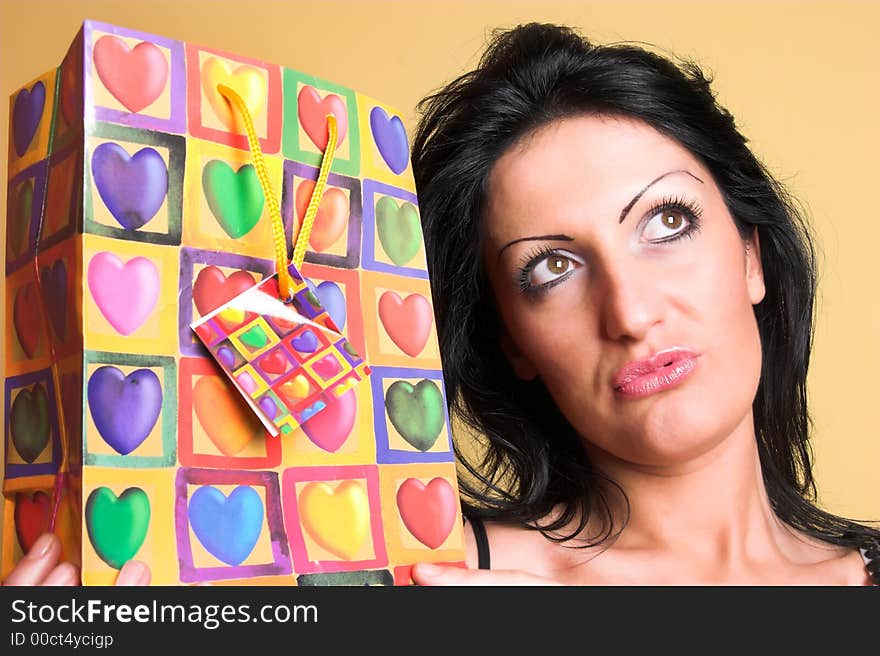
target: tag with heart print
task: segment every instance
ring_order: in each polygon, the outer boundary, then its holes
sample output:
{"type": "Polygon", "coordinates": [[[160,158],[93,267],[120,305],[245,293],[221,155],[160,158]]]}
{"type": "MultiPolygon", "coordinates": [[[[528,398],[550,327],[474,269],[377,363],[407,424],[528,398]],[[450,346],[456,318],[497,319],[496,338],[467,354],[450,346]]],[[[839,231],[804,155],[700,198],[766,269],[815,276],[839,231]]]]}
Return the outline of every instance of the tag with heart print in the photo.
{"type": "Polygon", "coordinates": [[[371,373],[370,369],[338,328],[310,285],[291,263],[288,268],[293,284],[291,302],[281,301],[277,274],[267,278],[191,324],[192,328],[272,435],[286,435],[328,407],[339,397],[371,373]]]}

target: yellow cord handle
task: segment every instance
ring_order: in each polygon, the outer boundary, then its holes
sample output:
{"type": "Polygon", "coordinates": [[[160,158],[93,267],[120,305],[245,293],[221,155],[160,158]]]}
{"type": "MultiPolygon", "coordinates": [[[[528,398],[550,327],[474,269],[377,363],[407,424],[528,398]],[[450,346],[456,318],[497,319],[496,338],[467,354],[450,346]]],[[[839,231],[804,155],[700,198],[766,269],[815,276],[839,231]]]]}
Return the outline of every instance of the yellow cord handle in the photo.
{"type": "MultiPolygon", "coordinates": [[[[270,213],[274,242],[276,269],[282,299],[288,300],[292,295],[293,281],[288,271],[286,239],[278,201],[270,185],[269,177],[258,138],[248,108],[238,93],[227,85],[219,84],[217,89],[229,102],[237,107],[242,117],[255,169],[270,213]]],[[[292,262],[297,269],[301,268],[307,248],[311,230],[314,223],[335,153],[337,138],[337,124],[334,114],[327,115],[329,137],[328,146],[323,156],[318,178],[300,229],[295,241],[292,262]]]]}

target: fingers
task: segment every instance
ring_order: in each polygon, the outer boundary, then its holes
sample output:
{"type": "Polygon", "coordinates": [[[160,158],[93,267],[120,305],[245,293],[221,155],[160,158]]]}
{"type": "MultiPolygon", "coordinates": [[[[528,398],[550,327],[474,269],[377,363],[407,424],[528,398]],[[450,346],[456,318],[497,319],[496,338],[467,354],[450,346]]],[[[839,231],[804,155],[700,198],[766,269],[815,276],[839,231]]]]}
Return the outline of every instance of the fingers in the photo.
{"type": "Polygon", "coordinates": [[[43,584],[45,579],[52,573],[59,559],[61,551],[61,546],[57,537],[49,532],[39,537],[30,550],[13,569],[5,581],[3,585],[18,586],[39,585],[43,584]]]}
{"type": "Polygon", "coordinates": [[[463,585],[474,586],[507,585],[519,586],[526,585],[557,585],[553,581],[523,572],[510,570],[471,570],[449,565],[449,566],[427,563],[418,563],[413,566],[412,577],[416,584],[431,586],[448,586],[463,585]]]}
{"type": "Polygon", "coordinates": [[[80,582],[79,572],[76,566],[68,562],[62,562],[53,569],[41,584],[45,586],[77,586],[80,582]]]}
{"type": "Polygon", "coordinates": [[[148,566],[144,562],[133,560],[125,563],[118,574],[115,585],[120,586],[145,586],[150,584],[151,578],[151,572],[148,566]]]}

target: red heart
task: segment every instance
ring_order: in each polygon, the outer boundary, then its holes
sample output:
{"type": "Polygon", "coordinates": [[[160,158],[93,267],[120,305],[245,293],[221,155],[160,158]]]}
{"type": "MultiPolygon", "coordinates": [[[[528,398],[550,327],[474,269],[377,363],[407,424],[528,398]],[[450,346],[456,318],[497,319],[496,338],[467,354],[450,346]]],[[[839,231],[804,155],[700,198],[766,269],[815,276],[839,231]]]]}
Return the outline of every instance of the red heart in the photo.
{"type": "Polygon", "coordinates": [[[39,344],[41,330],[39,308],[40,301],[34,283],[30,282],[18,289],[15,295],[13,310],[13,321],[18,340],[27,358],[32,360],[39,344]]]}
{"type": "Polygon", "coordinates": [[[20,492],[15,496],[14,523],[19,543],[23,552],[27,554],[39,536],[47,530],[50,511],[50,496],[44,492],[39,491],[33,494],[33,498],[28,494],[20,492]]]}
{"type": "Polygon", "coordinates": [[[241,270],[234,272],[227,277],[219,267],[211,265],[201,269],[193,284],[192,298],[199,313],[204,316],[226,303],[253,286],[256,282],[249,272],[241,270]]]}
{"type": "MultiPolygon", "coordinates": [[[[347,224],[350,206],[349,199],[341,189],[333,187],[329,187],[324,190],[309,237],[309,243],[313,250],[320,253],[330,247],[343,233],[347,224]]],[[[300,222],[304,218],[316,183],[310,180],[305,180],[298,185],[295,195],[295,204],[300,222]]]]}
{"type": "Polygon", "coordinates": [[[441,477],[436,477],[426,486],[416,478],[408,478],[398,489],[396,500],[403,522],[412,535],[431,549],[435,549],[442,545],[450,534],[456,520],[457,504],[455,491],[448,481],[441,477]]]}
{"type": "Polygon", "coordinates": [[[346,135],[348,126],[346,104],[337,94],[329,94],[322,100],[316,89],[310,86],[304,86],[299,93],[297,98],[299,120],[306,133],[316,146],[322,151],[326,150],[328,141],[327,114],[333,113],[337,122],[337,146],[342,143],[346,135]]]}
{"type": "Polygon", "coordinates": [[[380,298],[378,306],[380,320],[392,341],[406,354],[415,357],[423,350],[430,334],[433,323],[433,319],[430,302],[423,296],[419,294],[411,294],[403,301],[398,294],[392,291],[386,291],[380,298]]]}
{"type": "Polygon", "coordinates": [[[278,375],[284,373],[287,369],[289,361],[280,348],[272,351],[263,357],[259,363],[261,368],[268,373],[278,375]]]}
{"type": "Polygon", "coordinates": [[[147,42],[140,42],[132,49],[121,38],[111,35],[104,35],[94,45],[93,57],[97,73],[104,85],[117,100],[131,112],[138,112],[151,104],[161,95],[168,78],[168,63],[162,51],[154,44],[147,42]]]}

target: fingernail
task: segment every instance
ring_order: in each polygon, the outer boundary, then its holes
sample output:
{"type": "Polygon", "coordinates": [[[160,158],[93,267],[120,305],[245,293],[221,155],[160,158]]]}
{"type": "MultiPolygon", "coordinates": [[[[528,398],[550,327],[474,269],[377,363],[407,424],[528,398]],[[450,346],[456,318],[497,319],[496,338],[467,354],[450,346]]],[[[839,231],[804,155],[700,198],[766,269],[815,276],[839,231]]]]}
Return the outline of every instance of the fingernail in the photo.
{"type": "Polygon", "coordinates": [[[419,574],[426,577],[434,577],[439,576],[444,572],[444,568],[434,564],[428,563],[419,563],[417,566],[419,574]]]}
{"type": "Polygon", "coordinates": [[[52,547],[56,539],[55,535],[50,533],[46,533],[38,538],[27,555],[28,558],[38,559],[46,555],[52,547]]]}
{"type": "Polygon", "coordinates": [[[145,565],[139,561],[128,561],[122,567],[117,578],[116,585],[123,586],[133,586],[145,584],[148,571],[145,565]]]}

